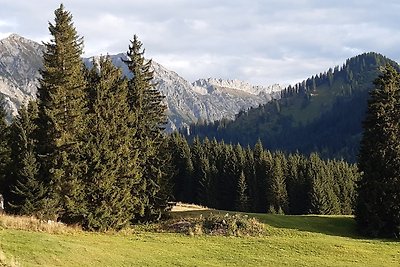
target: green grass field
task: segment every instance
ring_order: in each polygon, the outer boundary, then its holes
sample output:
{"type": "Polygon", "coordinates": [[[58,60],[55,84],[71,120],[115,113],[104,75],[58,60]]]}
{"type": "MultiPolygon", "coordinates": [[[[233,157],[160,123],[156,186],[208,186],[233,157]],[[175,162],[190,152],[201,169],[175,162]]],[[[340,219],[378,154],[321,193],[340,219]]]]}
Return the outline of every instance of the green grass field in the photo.
{"type": "MultiPolygon", "coordinates": [[[[130,231],[103,234],[83,232],[79,230],[46,232],[39,229],[35,231],[22,230],[6,225],[0,220],[0,253],[0,260],[11,266],[19,265],[24,266],[400,266],[400,243],[393,240],[374,240],[362,238],[356,235],[354,221],[352,217],[336,216],[293,216],[250,214],[266,224],[267,232],[266,236],[260,237],[189,236],[182,234],[148,232],[138,227],[130,231]]],[[[201,213],[206,213],[210,211],[174,213],[174,216],[197,216],[201,213]]]]}

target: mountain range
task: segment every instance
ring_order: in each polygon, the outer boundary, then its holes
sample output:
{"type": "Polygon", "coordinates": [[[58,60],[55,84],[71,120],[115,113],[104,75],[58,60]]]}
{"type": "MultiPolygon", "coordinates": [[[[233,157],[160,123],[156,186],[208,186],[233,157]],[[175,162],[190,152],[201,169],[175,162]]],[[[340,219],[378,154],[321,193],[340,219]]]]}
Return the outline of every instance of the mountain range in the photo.
{"type": "Polygon", "coordinates": [[[323,158],[331,158],[344,159],[351,162],[356,162],[360,140],[362,135],[362,122],[365,117],[369,94],[374,87],[373,81],[378,77],[381,68],[388,64],[400,70],[399,65],[394,61],[378,53],[370,52],[350,58],[341,66],[331,68],[324,72],[313,76],[296,85],[285,88],[281,93],[281,97],[255,108],[245,111],[241,111],[234,120],[220,120],[212,123],[192,125],[190,129],[191,136],[214,138],[230,143],[240,143],[244,145],[253,145],[260,139],[264,146],[271,150],[279,150],[287,152],[299,152],[305,154],[317,151],[323,158]]]}
{"type": "MultiPolygon", "coordinates": [[[[157,87],[165,97],[165,102],[168,109],[168,122],[167,130],[171,131],[178,128],[186,127],[191,124],[200,121],[210,122],[224,118],[231,119],[240,111],[264,104],[271,100],[280,97],[280,92],[283,88],[277,84],[269,86],[255,86],[239,80],[205,79],[200,79],[192,83],[186,80],[174,72],[167,69],[153,60],[152,67],[154,71],[154,81],[157,87]]],[[[40,69],[42,65],[42,55],[44,46],[13,33],[7,38],[0,40],[0,93],[5,97],[5,105],[9,120],[16,115],[19,107],[36,97],[40,69]]],[[[115,55],[110,55],[114,64],[122,69],[125,75],[129,77],[130,73],[122,60],[126,55],[122,53],[115,55]]],[[[90,65],[94,58],[82,58],[86,65],[90,65]]]]}

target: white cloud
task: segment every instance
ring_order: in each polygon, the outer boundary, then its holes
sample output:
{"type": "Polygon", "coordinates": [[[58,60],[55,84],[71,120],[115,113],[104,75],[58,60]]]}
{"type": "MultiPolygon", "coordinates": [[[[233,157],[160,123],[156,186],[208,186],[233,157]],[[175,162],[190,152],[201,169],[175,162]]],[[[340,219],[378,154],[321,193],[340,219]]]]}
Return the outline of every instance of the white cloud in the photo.
{"type": "MultiPolygon", "coordinates": [[[[78,32],[85,37],[85,55],[125,52],[133,35],[138,34],[146,49],[146,55],[192,81],[198,78],[207,77],[237,78],[260,84],[268,84],[276,82],[284,83],[301,80],[335,65],[341,64],[348,58],[367,51],[377,51],[398,61],[400,53],[400,36],[398,28],[398,15],[400,11],[400,4],[394,0],[381,1],[367,0],[363,1],[353,0],[322,1],[316,0],[175,0],[117,0],[112,2],[103,0],[92,1],[64,0],[65,6],[73,15],[78,32]]],[[[52,21],[54,16],[53,11],[60,5],[51,0],[32,1],[20,0],[2,0],[0,12],[0,39],[13,31],[36,41],[48,38],[47,21],[52,21]]]]}

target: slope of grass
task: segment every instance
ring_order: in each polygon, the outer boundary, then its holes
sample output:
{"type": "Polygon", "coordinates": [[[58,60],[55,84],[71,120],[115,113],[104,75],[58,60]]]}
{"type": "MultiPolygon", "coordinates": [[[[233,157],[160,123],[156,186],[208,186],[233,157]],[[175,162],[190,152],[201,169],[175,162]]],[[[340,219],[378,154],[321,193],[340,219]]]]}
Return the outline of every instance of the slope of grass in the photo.
{"type": "MultiPolygon", "coordinates": [[[[24,230],[11,226],[4,226],[0,216],[0,248],[5,254],[7,258],[14,258],[23,266],[399,266],[400,258],[400,242],[388,240],[371,240],[358,237],[354,230],[354,221],[351,217],[333,216],[291,216],[250,214],[266,224],[267,232],[266,237],[232,237],[210,236],[190,236],[179,234],[146,232],[141,228],[135,228],[130,232],[104,234],[83,232],[77,229],[70,231],[62,231],[50,233],[39,230],[24,230]]],[[[211,211],[178,212],[174,216],[197,216],[211,211]]]]}

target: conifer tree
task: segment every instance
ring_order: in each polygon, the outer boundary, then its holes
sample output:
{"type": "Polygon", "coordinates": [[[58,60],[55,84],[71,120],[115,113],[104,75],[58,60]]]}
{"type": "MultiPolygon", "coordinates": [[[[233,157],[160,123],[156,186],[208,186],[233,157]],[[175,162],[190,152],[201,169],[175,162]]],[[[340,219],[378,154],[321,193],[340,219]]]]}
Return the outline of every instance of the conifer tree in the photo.
{"type": "Polygon", "coordinates": [[[235,210],[244,212],[249,211],[249,199],[247,189],[248,186],[247,185],[246,178],[243,171],[240,174],[240,176],[237,183],[236,196],[235,210]]]}
{"type": "Polygon", "coordinates": [[[356,219],[360,232],[372,236],[395,237],[400,239],[400,137],[400,74],[392,67],[388,65],[384,69],[382,74],[374,82],[375,88],[371,93],[366,118],[363,124],[364,131],[361,143],[359,158],[359,168],[362,173],[362,178],[358,185],[358,196],[356,210],[356,219]]]}
{"type": "Polygon", "coordinates": [[[143,184],[145,191],[142,202],[145,209],[143,215],[145,220],[158,217],[165,208],[169,193],[162,190],[169,188],[169,176],[168,171],[163,168],[168,165],[169,156],[163,145],[165,137],[163,132],[166,121],[164,98],[161,94],[155,87],[153,80],[153,71],[151,71],[151,61],[146,61],[144,57],[144,50],[141,43],[135,34],[127,53],[127,59],[124,61],[131,72],[133,76],[130,80],[128,86],[128,103],[131,111],[134,116],[134,122],[132,126],[135,130],[134,143],[138,145],[139,156],[142,162],[143,184]]]}
{"type": "Polygon", "coordinates": [[[235,196],[234,192],[238,183],[240,172],[238,168],[237,159],[233,149],[232,145],[226,145],[220,142],[219,147],[218,157],[219,165],[218,167],[219,171],[218,190],[219,194],[218,193],[219,206],[221,209],[228,210],[233,210],[235,207],[235,196]]]}
{"type": "Polygon", "coordinates": [[[196,193],[196,202],[202,205],[208,206],[210,207],[212,202],[210,192],[211,194],[211,179],[210,166],[208,157],[204,151],[203,147],[198,137],[196,137],[193,142],[191,149],[191,153],[193,165],[193,177],[197,188],[196,193]]]}
{"type": "Polygon", "coordinates": [[[39,109],[38,132],[38,149],[40,157],[40,174],[44,183],[50,187],[47,209],[54,218],[61,216],[64,221],[75,222],[82,215],[83,191],[81,179],[84,175],[84,161],[79,157],[82,145],[82,138],[84,134],[85,92],[84,66],[81,59],[83,44],[82,38],[78,35],[73,23],[71,14],[61,4],[59,8],[55,10],[55,23],[49,23],[49,30],[52,37],[50,42],[44,44],[45,48],[43,56],[43,67],[40,72],[41,76],[38,89],[38,105],[39,109]]]}
{"type": "Polygon", "coordinates": [[[253,151],[254,159],[255,174],[254,189],[255,193],[254,197],[255,207],[256,212],[267,212],[269,205],[267,202],[267,180],[269,179],[269,175],[270,169],[272,165],[272,154],[268,151],[264,151],[261,141],[262,140],[258,140],[254,147],[254,153],[253,151]]]}
{"type": "Polygon", "coordinates": [[[34,135],[36,130],[37,110],[37,106],[36,102],[30,102],[27,108],[23,106],[19,109],[18,114],[11,125],[10,130],[10,135],[9,144],[11,151],[11,165],[9,171],[10,179],[9,186],[10,196],[9,200],[10,204],[10,210],[14,213],[24,215],[40,217],[39,213],[43,206],[43,202],[46,195],[46,188],[38,176],[39,166],[37,158],[36,149],[37,141],[34,135]]]}
{"type": "Polygon", "coordinates": [[[271,170],[271,174],[268,180],[267,191],[267,200],[269,204],[269,212],[274,213],[282,214],[287,212],[288,206],[288,198],[286,186],[285,175],[285,162],[283,154],[279,153],[274,156],[273,163],[271,170]]]}
{"type": "Polygon", "coordinates": [[[7,124],[6,119],[5,104],[3,95],[0,95],[0,194],[4,194],[5,200],[7,204],[8,195],[8,191],[5,189],[8,188],[8,182],[7,180],[11,177],[7,177],[8,167],[10,160],[10,151],[7,142],[9,134],[9,128],[7,124]]]}
{"type": "Polygon", "coordinates": [[[309,179],[310,187],[309,195],[310,199],[310,213],[317,214],[338,214],[339,207],[339,203],[334,191],[332,180],[332,176],[328,169],[327,170],[326,164],[317,154],[313,153],[310,156],[309,161],[307,167],[307,178],[309,179]]]}
{"type": "Polygon", "coordinates": [[[140,196],[131,194],[132,189],[139,183],[141,179],[139,167],[138,152],[131,147],[132,128],[128,127],[132,119],[127,102],[127,81],[123,78],[121,70],[115,67],[109,57],[101,57],[98,64],[95,63],[89,74],[88,81],[88,94],[89,100],[87,126],[84,151],[87,165],[87,172],[84,177],[85,191],[85,215],[82,224],[86,229],[102,231],[110,229],[119,229],[129,224],[137,209],[140,202],[140,196]]]}
{"type": "Polygon", "coordinates": [[[356,183],[359,179],[359,173],[356,165],[351,165],[347,163],[342,160],[338,161],[330,161],[330,169],[332,169],[334,173],[334,179],[336,183],[335,187],[338,192],[336,194],[338,197],[340,204],[340,214],[347,214],[349,215],[354,213],[355,200],[356,192],[356,183]]]}
{"type": "Polygon", "coordinates": [[[305,173],[306,167],[306,159],[302,156],[297,153],[295,154],[290,154],[288,157],[288,170],[286,182],[287,182],[287,188],[289,203],[289,214],[306,214],[309,208],[308,201],[307,192],[309,189],[305,173]]]}
{"type": "Polygon", "coordinates": [[[250,147],[247,147],[245,151],[245,159],[244,172],[246,179],[247,177],[248,183],[249,205],[252,212],[257,212],[257,208],[258,192],[257,182],[255,172],[255,162],[253,153],[250,147]]]}
{"type": "Polygon", "coordinates": [[[186,139],[182,135],[175,133],[173,133],[170,138],[170,143],[169,150],[173,157],[172,164],[177,167],[175,171],[174,178],[174,195],[177,200],[182,201],[188,203],[194,203],[196,193],[195,189],[196,185],[193,175],[194,169],[191,156],[191,152],[188,144],[186,139]]]}

